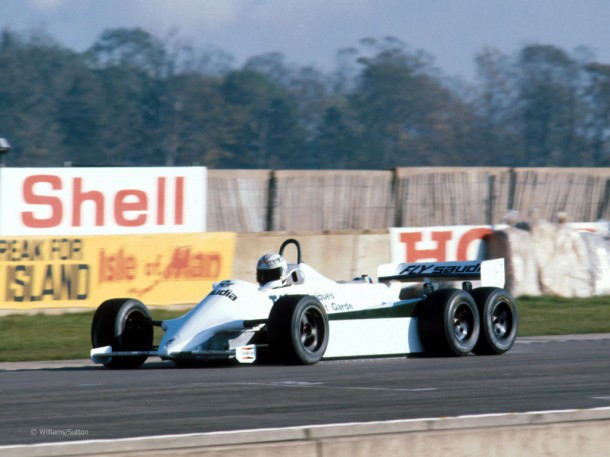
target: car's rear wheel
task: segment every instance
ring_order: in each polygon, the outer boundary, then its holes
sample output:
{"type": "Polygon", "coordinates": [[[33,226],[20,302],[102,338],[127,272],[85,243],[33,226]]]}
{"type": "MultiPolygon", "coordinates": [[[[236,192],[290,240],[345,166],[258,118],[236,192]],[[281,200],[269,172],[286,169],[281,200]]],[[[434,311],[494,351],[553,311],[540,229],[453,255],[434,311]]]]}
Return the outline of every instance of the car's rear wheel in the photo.
{"type": "MultiPolygon", "coordinates": [[[[113,351],[150,351],[153,343],[153,328],[149,311],[147,307],[139,301],[134,299],[112,299],[104,302],[99,306],[94,315],[91,330],[92,347],[111,346],[113,351]]],[[[103,364],[110,368],[134,368],[143,364],[148,356],[126,356],[124,357],[109,357],[103,364]]]]}
{"type": "Polygon", "coordinates": [[[419,306],[417,311],[418,325],[418,332],[425,352],[430,355],[441,356],[449,355],[458,356],[465,356],[473,350],[478,339],[480,331],[480,322],[477,306],[473,298],[468,292],[458,289],[441,289],[431,293],[419,306]]]}
{"type": "Polygon", "coordinates": [[[488,355],[501,354],[511,349],[516,339],[518,327],[518,316],[516,304],[511,294],[504,289],[491,287],[482,287],[472,290],[472,295],[477,305],[481,321],[481,331],[473,352],[480,355],[488,355]]]}
{"type": "Polygon", "coordinates": [[[329,326],[327,314],[322,304],[315,297],[304,295],[284,296],[277,300],[270,313],[267,326],[267,330],[271,354],[275,361],[286,364],[301,364],[308,365],[317,363],[321,360],[327,348],[329,337],[329,326]]]}

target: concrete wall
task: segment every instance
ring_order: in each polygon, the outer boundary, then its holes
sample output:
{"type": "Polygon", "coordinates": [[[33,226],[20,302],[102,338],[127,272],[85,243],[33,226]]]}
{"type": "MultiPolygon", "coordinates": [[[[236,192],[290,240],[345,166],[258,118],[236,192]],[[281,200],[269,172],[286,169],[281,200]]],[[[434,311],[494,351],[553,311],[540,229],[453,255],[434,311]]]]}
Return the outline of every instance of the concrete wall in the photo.
{"type": "MultiPolygon", "coordinates": [[[[566,229],[545,230],[542,237],[533,237],[531,232],[510,227],[506,230],[494,232],[487,240],[487,254],[489,258],[506,258],[506,288],[516,297],[527,295],[531,296],[548,295],[571,297],[610,295],[610,240],[600,235],[578,233],[570,230],[569,235],[583,238],[583,249],[576,249],[581,243],[572,243],[569,250],[565,243],[557,240],[565,239],[566,229]]],[[[338,281],[351,279],[366,274],[377,280],[377,269],[379,265],[391,262],[391,244],[388,230],[368,231],[314,232],[278,232],[238,233],[236,239],[236,249],[232,272],[226,279],[238,279],[251,282],[256,282],[256,263],[265,252],[278,252],[281,244],[288,238],[296,238],[301,244],[303,260],[329,279],[338,281]]],[[[0,315],[22,312],[64,312],[69,308],[48,309],[34,308],[30,310],[9,309],[0,311],[0,315]]],[[[296,262],[296,252],[291,245],[284,252],[288,262],[296,262]]],[[[75,306],[71,311],[80,311],[88,309],[75,306]]]]}
{"type": "Polygon", "coordinates": [[[149,456],[196,456],[237,457],[250,456],[259,457],[368,457],[373,456],[450,457],[520,457],[524,456],[547,457],[607,457],[610,428],[610,407],[590,410],[567,411],[426,419],[259,430],[98,441],[93,441],[0,447],[0,455],[7,457],[62,455],[67,456],[98,456],[105,455],[138,457],[149,456]]]}
{"type": "MultiPolygon", "coordinates": [[[[516,297],[525,295],[534,296],[544,295],[568,297],[582,297],[610,295],[610,239],[601,235],[577,231],[565,225],[541,221],[528,231],[510,227],[486,237],[488,258],[506,258],[506,288],[516,297]]],[[[254,282],[257,261],[265,252],[278,252],[282,242],[288,238],[296,238],[301,244],[303,260],[332,280],[349,280],[366,273],[376,280],[378,265],[391,262],[391,245],[388,230],[374,231],[318,232],[273,232],[238,234],[237,238],[233,278],[254,282]]],[[[284,253],[288,262],[296,262],[296,252],[293,247],[288,247],[284,253]]]]}
{"type": "MultiPolygon", "coordinates": [[[[390,262],[390,244],[387,230],[374,231],[337,232],[313,233],[309,232],[295,233],[285,232],[238,234],[235,257],[234,271],[234,278],[254,282],[256,278],[256,264],[261,255],[267,252],[278,252],[282,242],[288,238],[296,238],[301,245],[303,261],[311,265],[324,275],[333,280],[347,280],[363,274],[367,274],[376,279],[377,275],[377,265],[390,262]]],[[[288,263],[296,262],[296,252],[291,245],[284,253],[288,263]]]]}

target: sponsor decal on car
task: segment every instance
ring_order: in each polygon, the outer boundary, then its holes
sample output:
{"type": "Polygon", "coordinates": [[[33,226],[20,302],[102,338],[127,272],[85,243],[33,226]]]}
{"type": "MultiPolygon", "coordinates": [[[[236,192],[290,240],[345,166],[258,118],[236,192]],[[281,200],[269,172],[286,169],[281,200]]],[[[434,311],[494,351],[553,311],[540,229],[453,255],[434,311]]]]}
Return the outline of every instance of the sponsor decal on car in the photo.
{"type": "Polygon", "coordinates": [[[336,303],[331,303],[331,308],[336,311],[344,311],[353,310],[354,308],[353,304],[347,303],[340,303],[342,304],[336,303]]]}
{"type": "Polygon", "coordinates": [[[438,266],[434,264],[428,265],[424,264],[420,265],[410,265],[400,272],[401,275],[421,275],[425,274],[444,275],[460,273],[476,273],[480,272],[480,262],[475,265],[466,265],[444,266],[438,266]]]}
{"type": "Polygon", "coordinates": [[[238,297],[237,296],[236,294],[229,289],[216,289],[209,293],[211,294],[208,295],[212,295],[223,296],[233,301],[236,301],[238,297]]]}
{"type": "Polygon", "coordinates": [[[335,298],[333,294],[334,293],[319,293],[321,294],[316,294],[315,296],[318,300],[322,302],[326,300],[334,300],[335,298]]]}

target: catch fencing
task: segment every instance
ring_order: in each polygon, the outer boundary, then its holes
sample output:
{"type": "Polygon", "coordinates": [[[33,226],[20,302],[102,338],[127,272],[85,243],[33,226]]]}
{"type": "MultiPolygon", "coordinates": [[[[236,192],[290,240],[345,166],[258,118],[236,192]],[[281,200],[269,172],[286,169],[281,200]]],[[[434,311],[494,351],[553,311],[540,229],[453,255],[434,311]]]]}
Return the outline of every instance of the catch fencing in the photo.
{"type": "Polygon", "coordinates": [[[610,168],[512,168],[490,167],[436,167],[432,168],[399,168],[385,171],[305,170],[208,170],[208,231],[232,231],[236,232],[373,230],[391,227],[418,227],[448,225],[493,225],[503,222],[509,213],[523,220],[540,219],[555,221],[559,212],[565,212],[572,221],[587,222],[610,219],[610,168]]]}

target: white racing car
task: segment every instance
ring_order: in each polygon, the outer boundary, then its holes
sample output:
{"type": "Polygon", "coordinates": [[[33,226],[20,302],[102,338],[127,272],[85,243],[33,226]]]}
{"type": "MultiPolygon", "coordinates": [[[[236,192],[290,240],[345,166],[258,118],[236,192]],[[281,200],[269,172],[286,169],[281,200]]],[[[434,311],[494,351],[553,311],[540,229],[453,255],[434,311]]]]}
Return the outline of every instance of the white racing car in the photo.
{"type": "Polygon", "coordinates": [[[150,355],[173,361],[179,366],[193,362],[234,359],[242,363],[251,363],[258,360],[287,364],[314,364],[323,359],[423,353],[430,355],[502,354],[511,348],[516,338],[518,323],[516,303],[508,291],[504,290],[504,259],[480,261],[387,264],[379,266],[377,284],[365,275],[351,281],[341,282],[330,280],[302,261],[300,244],[295,239],[287,239],[281,246],[278,254],[265,254],[257,264],[257,284],[239,280],[226,280],[215,284],[212,291],[198,304],[181,317],[162,321],[152,320],[147,306],[135,299],[111,299],[101,304],[94,315],[91,332],[93,348],[91,352],[91,360],[111,368],[133,368],[141,365],[150,355]],[[283,257],[285,248],[290,245],[296,247],[297,263],[287,264],[283,257]],[[157,325],[165,332],[158,347],[153,345],[153,329],[157,325]],[[454,283],[462,281],[460,289],[452,287],[454,283]],[[480,283],[473,289],[472,281],[480,283]]]}

